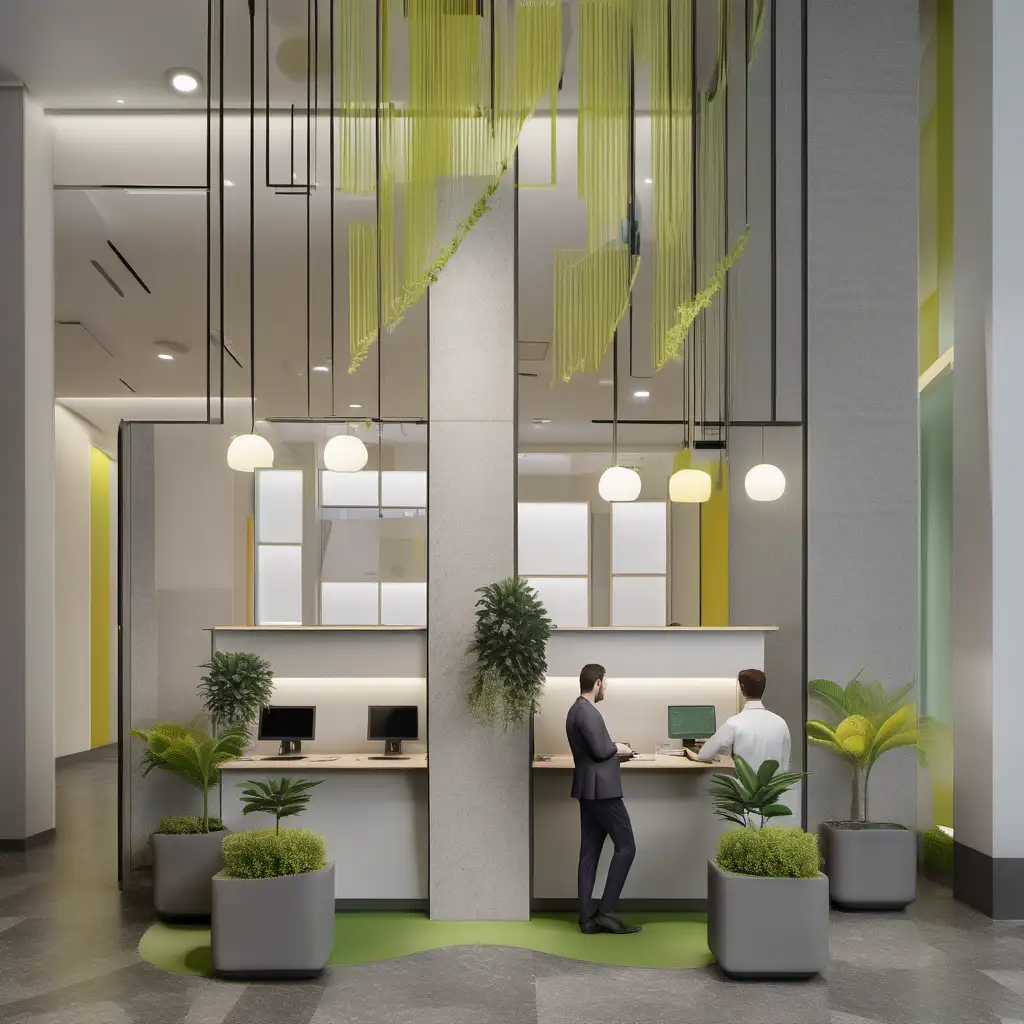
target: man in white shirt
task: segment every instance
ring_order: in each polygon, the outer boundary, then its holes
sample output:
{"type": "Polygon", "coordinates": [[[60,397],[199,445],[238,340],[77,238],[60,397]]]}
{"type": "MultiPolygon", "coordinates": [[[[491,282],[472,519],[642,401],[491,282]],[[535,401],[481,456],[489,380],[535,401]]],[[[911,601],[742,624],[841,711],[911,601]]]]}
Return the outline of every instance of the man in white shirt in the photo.
{"type": "Polygon", "coordinates": [[[791,748],[790,731],[784,719],[766,709],[761,699],[766,687],[766,678],[762,670],[748,669],[739,673],[739,685],[746,702],[743,711],[727,720],[703,746],[697,756],[698,761],[711,762],[722,753],[739,755],[756,770],[767,760],[777,761],[781,770],[788,770],[791,748]]]}

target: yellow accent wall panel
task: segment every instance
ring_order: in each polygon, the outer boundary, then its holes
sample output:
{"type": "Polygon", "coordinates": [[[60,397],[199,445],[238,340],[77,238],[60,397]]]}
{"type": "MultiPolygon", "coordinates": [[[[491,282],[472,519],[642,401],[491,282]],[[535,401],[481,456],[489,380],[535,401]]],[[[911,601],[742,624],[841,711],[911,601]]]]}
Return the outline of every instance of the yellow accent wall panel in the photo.
{"type": "MultiPolygon", "coordinates": [[[[723,626],[729,624],[729,469],[727,460],[720,463],[715,461],[692,466],[710,473],[713,482],[711,499],[700,506],[700,626],[723,626]]],[[[691,467],[691,451],[685,448],[675,456],[673,472],[691,467]]]]}
{"type": "Polygon", "coordinates": [[[90,451],[90,639],[91,659],[90,670],[91,748],[111,743],[110,728],[111,671],[112,661],[111,620],[112,575],[111,567],[111,460],[105,453],[94,447],[90,451]]]}

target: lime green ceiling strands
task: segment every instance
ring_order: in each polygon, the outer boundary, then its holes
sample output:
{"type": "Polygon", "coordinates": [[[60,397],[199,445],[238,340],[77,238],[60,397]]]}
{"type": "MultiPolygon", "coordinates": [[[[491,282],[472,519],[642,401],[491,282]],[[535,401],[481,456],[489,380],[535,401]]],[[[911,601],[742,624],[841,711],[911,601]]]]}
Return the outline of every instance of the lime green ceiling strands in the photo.
{"type": "MultiPolygon", "coordinates": [[[[374,135],[380,134],[380,153],[370,147],[377,195],[377,225],[352,225],[350,241],[350,370],[354,372],[372,349],[380,326],[390,331],[435,280],[487,209],[513,154],[524,123],[545,91],[556,93],[561,64],[561,8],[559,0],[519,0],[514,6],[498,3],[481,19],[475,0],[405,0],[409,39],[409,100],[401,109],[392,104],[388,71],[392,57],[390,33],[391,3],[381,3],[379,53],[370,55],[382,71],[366,118],[374,135]],[[440,210],[454,207],[460,199],[460,182],[480,177],[489,180],[482,195],[444,244],[438,242],[440,210]],[[372,274],[354,261],[373,259],[372,274]],[[400,247],[395,231],[400,222],[400,247]]],[[[354,63],[342,80],[342,109],[357,108],[366,79],[350,43],[349,54],[354,63]]],[[[339,185],[360,192],[367,155],[359,151],[338,160],[344,167],[339,185]]],[[[341,0],[349,25],[362,32],[366,0],[341,0]]],[[[350,130],[342,141],[358,150],[368,137],[364,131],[350,130]]]]}
{"type": "Polygon", "coordinates": [[[568,381],[575,372],[598,372],[603,358],[613,340],[616,327],[626,310],[640,260],[632,255],[626,245],[619,245],[602,251],[556,250],[554,258],[553,380],[568,381]]]}
{"type": "Polygon", "coordinates": [[[692,52],[692,0],[640,0],[637,6],[637,41],[639,58],[647,68],[650,82],[651,116],[653,235],[653,294],[652,327],[655,363],[659,368],[669,361],[669,333],[675,322],[677,307],[693,296],[693,187],[692,52]]]}
{"type": "Polygon", "coordinates": [[[577,129],[578,190],[587,211],[587,251],[594,252],[619,239],[623,224],[629,215],[631,154],[630,150],[632,18],[633,0],[579,0],[579,107],[577,129]]]}
{"type": "Polygon", "coordinates": [[[335,187],[345,192],[358,195],[372,195],[375,190],[375,120],[371,115],[376,103],[375,63],[376,33],[375,0],[338,0],[337,59],[335,104],[340,114],[338,120],[337,179],[335,187]]]}
{"type": "Polygon", "coordinates": [[[750,29],[750,34],[748,54],[748,67],[752,66],[755,61],[763,35],[766,7],[766,0],[754,0],[750,29]]]}

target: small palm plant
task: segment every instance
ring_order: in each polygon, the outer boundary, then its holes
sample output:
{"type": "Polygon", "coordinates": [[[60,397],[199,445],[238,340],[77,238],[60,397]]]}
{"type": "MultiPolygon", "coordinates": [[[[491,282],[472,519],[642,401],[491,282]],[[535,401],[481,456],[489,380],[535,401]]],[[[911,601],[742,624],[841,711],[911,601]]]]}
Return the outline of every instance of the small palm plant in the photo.
{"type": "Polygon", "coordinates": [[[198,688],[215,731],[243,726],[248,732],[258,718],[261,708],[270,703],[274,687],[273,669],[266,660],[255,654],[243,652],[215,652],[209,662],[199,667],[207,670],[198,688]]]}
{"type": "Polygon", "coordinates": [[[280,833],[280,822],[282,818],[300,814],[305,810],[310,800],[309,790],[321,784],[324,780],[310,781],[285,777],[279,780],[271,779],[265,782],[250,780],[239,785],[242,790],[243,815],[254,813],[267,813],[275,815],[275,835],[280,833]]]}
{"type": "Polygon", "coordinates": [[[919,736],[916,704],[905,701],[915,684],[908,683],[889,691],[879,682],[861,683],[862,670],[844,687],[830,680],[818,679],[809,682],[811,693],[844,717],[835,725],[816,720],[808,721],[806,727],[808,739],[850,762],[853,769],[853,783],[850,820],[860,822],[868,821],[868,783],[871,771],[878,758],[888,751],[901,747],[918,746],[919,736]]]}
{"type": "Polygon", "coordinates": [[[243,728],[228,728],[218,735],[210,736],[202,719],[197,719],[187,726],[171,723],[159,723],[146,730],[132,730],[131,734],[143,740],[147,744],[140,763],[144,777],[157,768],[175,775],[201,791],[203,796],[202,832],[210,832],[209,791],[220,784],[220,767],[228,761],[241,756],[247,744],[247,731],[243,728]]]}
{"type": "Polygon", "coordinates": [[[486,725],[500,722],[505,729],[528,719],[539,710],[539,702],[547,672],[546,649],[552,625],[545,608],[534,590],[521,577],[511,577],[478,590],[481,596],[477,603],[475,635],[469,652],[477,659],[474,678],[468,699],[473,714],[486,725]]]}
{"type": "Polygon", "coordinates": [[[762,829],[770,819],[792,815],[791,808],[778,802],[780,797],[790,790],[806,774],[799,772],[779,772],[779,762],[772,760],[764,761],[756,771],[740,755],[733,755],[737,775],[715,774],[712,779],[712,799],[716,814],[725,820],[745,828],[762,829]]]}

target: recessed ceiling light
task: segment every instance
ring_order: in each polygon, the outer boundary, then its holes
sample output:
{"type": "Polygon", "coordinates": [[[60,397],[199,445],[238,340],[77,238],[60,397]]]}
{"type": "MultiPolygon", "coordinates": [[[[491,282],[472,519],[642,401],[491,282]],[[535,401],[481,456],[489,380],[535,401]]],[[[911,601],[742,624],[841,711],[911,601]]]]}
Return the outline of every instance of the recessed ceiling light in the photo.
{"type": "Polygon", "coordinates": [[[157,358],[164,361],[173,361],[178,355],[184,355],[187,351],[187,346],[174,341],[161,340],[154,343],[157,358]]]}
{"type": "Polygon", "coordinates": [[[234,187],[234,182],[228,179],[224,179],[224,183],[223,181],[225,187],[234,187]]]}
{"type": "Polygon", "coordinates": [[[653,179],[649,177],[648,177],[646,178],[645,179],[645,184],[649,185],[653,183],[653,179]]]}
{"type": "Polygon", "coordinates": [[[116,103],[120,105],[124,105],[125,101],[124,99],[116,99],[116,103]]]}
{"type": "Polygon", "coordinates": [[[551,419],[541,418],[537,418],[532,422],[538,426],[549,424],[552,422],[551,419]]]}
{"type": "Polygon", "coordinates": [[[349,408],[351,409],[355,409],[357,410],[362,408],[362,404],[350,404],[349,408]]]}
{"type": "Polygon", "coordinates": [[[174,357],[173,353],[167,352],[157,352],[157,358],[161,360],[168,361],[173,361],[174,357]]]}
{"type": "Polygon", "coordinates": [[[634,397],[638,398],[643,399],[650,397],[650,391],[634,391],[634,397]]]}
{"type": "Polygon", "coordinates": [[[169,83],[172,89],[180,94],[190,95],[198,91],[202,80],[198,73],[188,68],[173,68],[167,74],[169,83]]]}
{"type": "Polygon", "coordinates": [[[314,365],[311,369],[315,372],[320,372],[324,373],[329,372],[329,366],[325,365],[314,365]]]}

